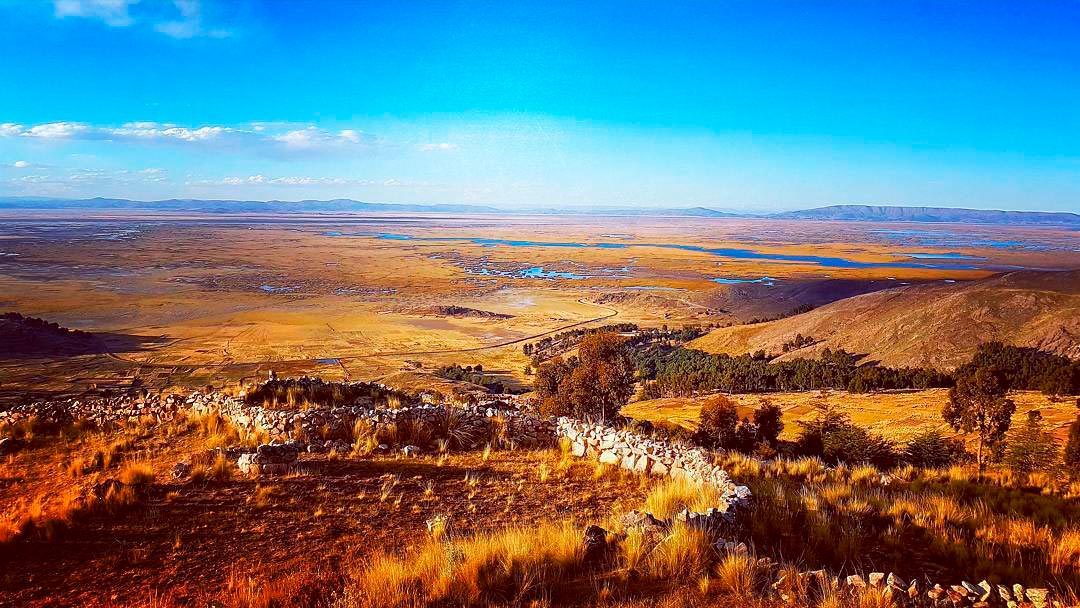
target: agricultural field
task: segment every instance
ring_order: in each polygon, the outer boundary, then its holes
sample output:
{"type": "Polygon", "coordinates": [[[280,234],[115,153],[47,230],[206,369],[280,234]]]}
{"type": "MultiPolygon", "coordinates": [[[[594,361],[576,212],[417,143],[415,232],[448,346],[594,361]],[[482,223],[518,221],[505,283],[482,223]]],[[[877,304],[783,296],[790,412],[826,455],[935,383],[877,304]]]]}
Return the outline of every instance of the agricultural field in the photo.
{"type": "MultiPolygon", "coordinates": [[[[740,416],[747,417],[764,402],[774,403],[783,410],[784,431],[780,437],[793,440],[801,428],[799,423],[811,421],[817,413],[817,407],[824,405],[849,416],[854,423],[893,441],[905,441],[922,432],[935,429],[949,436],[954,433],[942,419],[941,412],[948,399],[948,388],[859,394],[836,390],[739,394],[727,395],[738,404],[740,416]]],[[[1012,423],[1017,428],[1031,410],[1039,410],[1049,430],[1064,444],[1069,426],[1077,417],[1076,398],[1055,398],[1036,391],[1014,391],[1008,396],[1017,404],[1012,423]]],[[[708,397],[702,396],[693,398],[666,398],[631,402],[622,409],[624,415],[654,423],[674,424],[689,430],[697,429],[701,405],[708,397]]]]}

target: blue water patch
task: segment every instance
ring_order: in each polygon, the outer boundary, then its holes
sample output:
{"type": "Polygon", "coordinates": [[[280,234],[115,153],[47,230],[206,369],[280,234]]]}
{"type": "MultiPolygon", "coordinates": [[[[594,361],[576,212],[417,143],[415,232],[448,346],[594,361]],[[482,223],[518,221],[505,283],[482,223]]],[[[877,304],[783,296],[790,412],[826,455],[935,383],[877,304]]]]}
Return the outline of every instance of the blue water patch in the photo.
{"type": "Polygon", "coordinates": [[[569,272],[551,271],[546,271],[541,267],[533,267],[525,270],[520,273],[521,278],[552,278],[575,279],[584,279],[588,278],[587,276],[569,272]]]}
{"type": "Polygon", "coordinates": [[[498,276],[512,278],[543,279],[565,279],[578,280],[590,278],[589,276],[569,272],[553,271],[547,271],[542,267],[533,267],[516,270],[502,270],[485,267],[478,268],[466,268],[466,273],[487,276],[498,276]]]}
{"type": "Polygon", "coordinates": [[[978,256],[952,252],[948,253],[904,253],[908,257],[920,259],[951,259],[974,260],[984,260],[988,258],[978,256]]]}
{"type": "Polygon", "coordinates": [[[706,253],[728,258],[788,262],[800,262],[834,268],[860,269],[867,268],[896,268],[962,270],[973,270],[979,268],[968,264],[901,262],[863,262],[840,257],[767,253],[745,248],[711,248],[702,246],[664,243],[608,243],[554,242],[466,237],[419,237],[405,234],[385,233],[374,233],[366,235],[382,239],[433,242],[460,242],[488,246],[577,248],[622,249],[633,247],[649,247],[706,253]]]}
{"type": "Polygon", "coordinates": [[[711,281],[723,284],[763,284],[769,286],[774,286],[777,279],[767,276],[756,279],[723,278],[713,278],[711,281]]]}
{"type": "Polygon", "coordinates": [[[332,365],[336,365],[340,363],[340,360],[336,358],[327,358],[325,359],[318,359],[315,361],[319,364],[332,365]]]}
{"type": "Polygon", "coordinates": [[[296,288],[290,287],[277,287],[269,285],[260,285],[259,289],[267,293],[281,293],[293,291],[296,288]]]}

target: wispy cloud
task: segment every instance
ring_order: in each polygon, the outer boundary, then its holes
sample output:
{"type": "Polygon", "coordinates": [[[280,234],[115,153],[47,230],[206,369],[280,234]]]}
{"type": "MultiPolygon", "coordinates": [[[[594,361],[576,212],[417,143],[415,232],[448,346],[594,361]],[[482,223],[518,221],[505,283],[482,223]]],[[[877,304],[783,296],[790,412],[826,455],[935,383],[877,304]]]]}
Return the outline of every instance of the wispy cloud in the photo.
{"type": "Polygon", "coordinates": [[[352,129],[330,131],[313,126],[255,124],[245,127],[213,125],[189,126],[144,121],[126,123],[120,126],[98,126],[80,122],[56,122],[28,125],[13,123],[0,123],[0,138],[15,138],[28,140],[81,141],[111,141],[129,144],[170,144],[174,145],[231,148],[247,148],[254,152],[282,155],[292,154],[361,151],[375,145],[375,140],[352,129]]]}
{"type": "Polygon", "coordinates": [[[11,167],[15,168],[20,169],[30,168],[32,165],[28,161],[22,160],[18,160],[11,164],[11,167]]]}
{"type": "Polygon", "coordinates": [[[260,174],[255,174],[244,177],[232,176],[219,179],[197,180],[189,180],[185,185],[194,186],[236,186],[259,185],[294,186],[341,186],[345,185],[362,186],[377,185],[381,182],[370,180],[336,177],[289,176],[271,177],[260,174]]]}
{"type": "Polygon", "coordinates": [[[280,176],[274,177],[261,174],[254,174],[246,176],[231,176],[215,179],[190,179],[184,183],[188,187],[240,187],[263,186],[305,187],[328,186],[373,187],[395,188],[402,187],[430,188],[438,185],[429,182],[402,180],[394,178],[380,179],[365,179],[342,177],[312,176],[280,176]]]}
{"type": "Polygon", "coordinates": [[[25,168],[34,170],[33,173],[23,174],[0,180],[0,184],[15,191],[36,194],[87,192],[87,189],[126,187],[159,184],[169,181],[168,172],[160,168],[150,168],[138,170],[118,169],[78,168],[52,168],[48,166],[27,164],[25,168]]]}
{"type": "Polygon", "coordinates": [[[428,152],[447,151],[454,150],[458,148],[457,144],[443,142],[445,143],[427,143],[419,145],[418,149],[423,152],[428,152]]]}
{"type": "Polygon", "coordinates": [[[206,28],[203,23],[201,3],[197,0],[174,0],[174,4],[179,13],[179,18],[158,23],[153,26],[157,31],[171,37],[179,39],[186,39],[201,36],[206,36],[214,38],[224,38],[231,35],[231,31],[220,28],[206,28]]]}
{"type": "Polygon", "coordinates": [[[199,37],[222,38],[229,37],[232,32],[225,28],[208,26],[204,18],[202,3],[197,0],[97,0],[53,0],[54,16],[61,19],[73,17],[97,20],[111,27],[127,27],[140,24],[150,25],[154,30],[167,36],[178,39],[187,39],[199,37]]]}
{"type": "Polygon", "coordinates": [[[139,0],[54,0],[54,13],[57,18],[76,17],[95,19],[99,20],[112,27],[126,27],[133,24],[134,20],[130,13],[130,6],[137,4],[139,0]]]}

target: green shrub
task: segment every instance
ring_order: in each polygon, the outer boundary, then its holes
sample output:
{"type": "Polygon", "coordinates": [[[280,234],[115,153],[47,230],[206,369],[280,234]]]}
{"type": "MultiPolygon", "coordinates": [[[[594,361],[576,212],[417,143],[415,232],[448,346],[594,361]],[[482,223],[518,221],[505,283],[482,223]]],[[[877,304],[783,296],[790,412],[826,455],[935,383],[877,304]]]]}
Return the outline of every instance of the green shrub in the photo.
{"type": "Polygon", "coordinates": [[[903,460],[914,466],[924,468],[943,468],[965,461],[968,456],[962,441],[946,437],[938,431],[930,430],[916,436],[908,442],[903,454],[903,460]]]}

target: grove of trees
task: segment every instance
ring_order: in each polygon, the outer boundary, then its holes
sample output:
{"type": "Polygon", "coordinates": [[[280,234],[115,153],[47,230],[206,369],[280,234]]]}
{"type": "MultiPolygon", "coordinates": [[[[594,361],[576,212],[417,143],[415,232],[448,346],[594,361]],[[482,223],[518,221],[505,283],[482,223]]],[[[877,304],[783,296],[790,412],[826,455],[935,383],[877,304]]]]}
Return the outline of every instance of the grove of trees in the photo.
{"type": "Polygon", "coordinates": [[[723,354],[711,354],[681,347],[668,348],[657,346],[635,352],[635,361],[639,375],[645,382],[645,397],[650,398],[692,395],[696,393],[721,391],[731,393],[806,390],[830,388],[860,392],[889,389],[945,387],[952,383],[949,375],[930,369],[914,368],[889,368],[869,364],[858,365],[856,356],[841,350],[824,350],[820,359],[800,359],[775,363],[762,353],[734,357],[723,354]]]}

